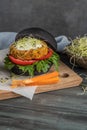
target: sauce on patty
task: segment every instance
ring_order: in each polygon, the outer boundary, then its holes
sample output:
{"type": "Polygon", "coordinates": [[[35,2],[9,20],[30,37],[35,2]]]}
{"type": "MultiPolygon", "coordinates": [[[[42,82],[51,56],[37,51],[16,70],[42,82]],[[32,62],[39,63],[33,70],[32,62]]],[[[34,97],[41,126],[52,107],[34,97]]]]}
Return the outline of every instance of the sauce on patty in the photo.
{"type": "Polygon", "coordinates": [[[16,42],[15,43],[15,47],[19,50],[28,50],[35,49],[43,47],[41,46],[43,45],[41,40],[35,38],[27,37],[29,38],[24,37],[26,38],[21,39],[16,42]]]}

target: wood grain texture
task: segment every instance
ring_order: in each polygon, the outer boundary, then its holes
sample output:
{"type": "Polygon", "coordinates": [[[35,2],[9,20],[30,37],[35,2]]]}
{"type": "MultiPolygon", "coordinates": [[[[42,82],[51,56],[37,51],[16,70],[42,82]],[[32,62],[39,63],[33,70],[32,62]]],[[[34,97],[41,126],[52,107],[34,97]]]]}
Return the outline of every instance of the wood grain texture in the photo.
{"type": "MultiPolygon", "coordinates": [[[[58,84],[48,85],[42,85],[38,87],[37,88],[35,93],[39,93],[51,91],[61,89],[73,87],[77,86],[82,82],[82,78],[78,75],[71,69],[66,65],[62,62],[60,61],[59,73],[60,75],[60,82],[56,83],[58,84]]],[[[21,96],[12,92],[4,91],[0,91],[0,100],[2,100],[12,98],[13,98],[21,96]]],[[[50,71],[50,72],[54,70],[53,66],[50,71]]]]}
{"type": "Polygon", "coordinates": [[[55,91],[39,94],[35,95],[32,101],[28,101],[30,100],[23,97],[7,100],[0,101],[0,129],[3,130],[45,130],[86,130],[87,128],[87,94],[80,95],[81,91],[82,92],[80,88],[78,87],[74,88],[72,88],[55,91]]]}
{"type": "MultiPolygon", "coordinates": [[[[84,94],[80,86],[76,87],[69,88],[43,93],[41,93],[34,95],[33,99],[31,102],[29,99],[22,97],[5,100],[0,101],[0,129],[3,130],[87,130],[87,93],[84,94]]],[[[87,70],[80,69],[76,69],[76,72],[80,73],[87,74],[87,70]]],[[[84,81],[84,74],[83,76],[83,83],[84,81]]]]}

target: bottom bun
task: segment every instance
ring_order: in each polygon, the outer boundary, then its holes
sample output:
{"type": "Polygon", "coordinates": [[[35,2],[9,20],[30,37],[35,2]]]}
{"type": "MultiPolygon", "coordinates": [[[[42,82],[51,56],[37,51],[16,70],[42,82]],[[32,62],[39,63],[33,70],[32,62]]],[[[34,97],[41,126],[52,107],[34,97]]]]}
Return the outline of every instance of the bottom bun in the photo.
{"type": "MultiPolygon", "coordinates": [[[[17,75],[30,76],[32,76],[28,73],[30,72],[23,72],[20,68],[19,70],[18,66],[15,65],[11,70],[11,72],[12,72],[17,75]]],[[[47,72],[39,72],[36,70],[35,69],[34,75],[38,75],[46,73],[49,71],[52,65],[53,64],[51,64],[47,72]]]]}

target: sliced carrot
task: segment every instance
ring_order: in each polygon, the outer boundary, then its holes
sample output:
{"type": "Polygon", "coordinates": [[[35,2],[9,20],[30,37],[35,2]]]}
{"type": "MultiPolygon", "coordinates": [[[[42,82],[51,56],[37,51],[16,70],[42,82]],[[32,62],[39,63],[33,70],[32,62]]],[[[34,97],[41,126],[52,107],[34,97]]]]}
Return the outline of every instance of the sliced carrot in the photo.
{"type": "Polygon", "coordinates": [[[58,76],[60,74],[56,71],[49,73],[38,76],[35,77],[31,79],[26,79],[23,81],[26,85],[27,84],[31,82],[34,82],[39,81],[45,79],[46,80],[50,78],[58,76]]]}
{"type": "Polygon", "coordinates": [[[15,88],[19,86],[24,86],[24,82],[23,84],[22,80],[17,80],[19,81],[15,80],[17,81],[13,80],[11,86],[9,87],[14,88],[15,88]]]}
{"type": "MultiPolygon", "coordinates": [[[[58,83],[60,81],[59,77],[56,77],[52,78],[45,80],[34,82],[26,84],[20,85],[24,87],[25,86],[30,86],[43,85],[49,85],[58,83]]],[[[11,87],[14,88],[19,87],[19,86],[12,85],[11,87]]]]}
{"type": "Polygon", "coordinates": [[[27,86],[31,86],[40,85],[49,85],[57,83],[60,81],[59,78],[60,77],[54,77],[56,78],[51,78],[46,80],[35,82],[33,82],[29,84],[27,84],[27,86]]]}
{"type": "MultiPolygon", "coordinates": [[[[45,79],[41,81],[34,82],[26,84],[20,85],[24,87],[25,86],[30,86],[43,85],[49,85],[58,83],[60,81],[59,77],[53,77],[55,78],[51,78],[46,80],[45,79]]],[[[12,85],[11,87],[14,88],[19,87],[19,86],[12,85]]]]}
{"type": "MultiPolygon", "coordinates": [[[[44,84],[48,83],[49,85],[50,82],[50,85],[54,77],[56,81],[57,79],[58,81],[57,77],[58,79],[59,73],[57,71],[53,71],[55,72],[48,73],[38,76],[32,78],[21,80],[12,80],[12,84],[11,87],[14,88],[18,87],[19,86],[26,86],[30,84],[33,85],[31,84],[44,84]],[[49,80],[49,83],[48,82],[49,80]],[[41,83],[41,82],[42,82],[43,83],[41,83]]],[[[53,82],[55,82],[54,80],[53,82]]]]}

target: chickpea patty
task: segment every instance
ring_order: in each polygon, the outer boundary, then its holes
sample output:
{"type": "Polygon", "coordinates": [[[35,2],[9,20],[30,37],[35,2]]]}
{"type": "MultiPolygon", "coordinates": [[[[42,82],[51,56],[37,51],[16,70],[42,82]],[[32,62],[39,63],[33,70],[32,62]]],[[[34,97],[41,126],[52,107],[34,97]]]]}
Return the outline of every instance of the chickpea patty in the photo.
{"type": "Polygon", "coordinates": [[[20,39],[16,42],[13,43],[10,47],[10,49],[9,54],[18,59],[25,60],[39,59],[40,58],[46,55],[47,55],[48,51],[48,47],[45,41],[34,38],[29,37],[25,37],[21,39],[20,39]]]}

